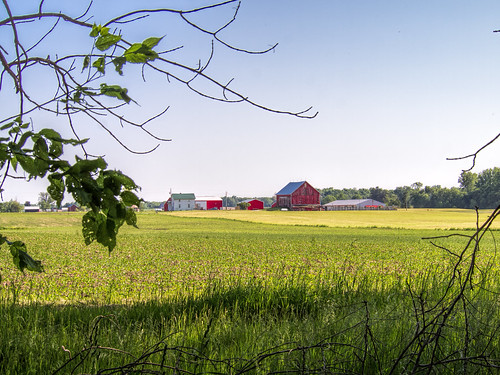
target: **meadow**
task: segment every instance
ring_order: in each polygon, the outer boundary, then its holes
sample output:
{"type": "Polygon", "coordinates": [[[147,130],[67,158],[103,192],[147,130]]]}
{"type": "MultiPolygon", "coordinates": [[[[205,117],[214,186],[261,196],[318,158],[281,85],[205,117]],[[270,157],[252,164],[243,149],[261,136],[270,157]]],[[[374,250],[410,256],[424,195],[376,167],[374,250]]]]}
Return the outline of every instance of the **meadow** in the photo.
{"type": "MultiPolygon", "coordinates": [[[[277,373],[399,373],[488,372],[488,365],[499,365],[498,316],[498,268],[496,264],[495,235],[500,223],[494,223],[477,247],[464,250],[478,219],[474,210],[403,210],[367,212],[246,212],[242,211],[157,213],[139,213],[139,229],[123,228],[113,254],[96,245],[84,246],[80,227],[81,213],[1,214],[0,221],[3,236],[24,241],[33,257],[43,260],[45,272],[21,274],[13,267],[6,247],[0,254],[0,331],[0,374],[81,373],[277,373]]],[[[481,211],[478,220],[486,220],[491,211],[481,211]]]]}

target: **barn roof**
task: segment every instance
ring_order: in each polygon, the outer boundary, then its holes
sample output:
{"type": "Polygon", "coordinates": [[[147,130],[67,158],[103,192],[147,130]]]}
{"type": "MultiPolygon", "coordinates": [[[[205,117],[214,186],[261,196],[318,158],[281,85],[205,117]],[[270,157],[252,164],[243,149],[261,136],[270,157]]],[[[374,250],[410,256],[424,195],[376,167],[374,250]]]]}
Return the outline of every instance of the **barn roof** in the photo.
{"type": "Polygon", "coordinates": [[[193,193],[180,193],[176,194],[171,194],[171,198],[175,200],[194,200],[195,198],[195,194],[193,193]]]}
{"type": "Polygon", "coordinates": [[[253,201],[263,202],[262,200],[255,198],[251,198],[253,199],[247,199],[242,201],[248,203],[249,203],[253,201]]]}
{"type": "Polygon", "coordinates": [[[385,204],[381,202],[371,199],[353,199],[349,200],[338,200],[330,202],[331,203],[324,204],[324,206],[353,206],[368,202],[371,205],[381,206],[385,206],[385,204]]]}
{"type": "Polygon", "coordinates": [[[291,194],[306,182],[307,181],[302,181],[298,182],[290,182],[275,195],[289,195],[291,194]]]}

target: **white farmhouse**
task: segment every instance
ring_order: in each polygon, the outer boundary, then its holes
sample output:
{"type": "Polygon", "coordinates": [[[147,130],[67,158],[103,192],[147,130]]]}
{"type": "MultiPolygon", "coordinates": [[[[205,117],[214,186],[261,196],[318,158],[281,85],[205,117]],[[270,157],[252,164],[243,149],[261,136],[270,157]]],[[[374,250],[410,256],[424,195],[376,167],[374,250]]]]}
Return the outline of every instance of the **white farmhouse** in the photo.
{"type": "Polygon", "coordinates": [[[195,210],[195,193],[180,193],[178,194],[171,194],[171,196],[168,200],[165,205],[165,211],[172,211],[195,210]]]}

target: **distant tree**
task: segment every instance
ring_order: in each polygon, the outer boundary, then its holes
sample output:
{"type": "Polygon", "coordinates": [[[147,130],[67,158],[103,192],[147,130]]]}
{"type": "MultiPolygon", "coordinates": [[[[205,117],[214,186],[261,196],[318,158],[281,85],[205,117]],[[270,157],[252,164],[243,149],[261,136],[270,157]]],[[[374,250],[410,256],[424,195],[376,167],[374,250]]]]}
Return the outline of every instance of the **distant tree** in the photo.
{"type": "Polygon", "coordinates": [[[327,194],[329,195],[322,196],[321,199],[321,204],[326,204],[336,200],[336,199],[335,195],[331,194],[327,194]]]}
{"type": "Polygon", "coordinates": [[[151,210],[163,208],[165,202],[153,201],[141,201],[140,208],[142,210],[151,210]]]}
{"type": "Polygon", "coordinates": [[[388,195],[389,191],[381,188],[377,186],[377,187],[368,189],[370,190],[370,194],[369,198],[381,202],[385,202],[386,200],[386,196],[388,195]]]}
{"type": "Polygon", "coordinates": [[[38,204],[41,210],[45,211],[48,210],[52,209],[55,205],[55,200],[51,197],[49,193],[45,192],[40,192],[39,195],[38,204]]]}
{"type": "Polygon", "coordinates": [[[1,203],[0,207],[0,211],[3,212],[21,212],[24,210],[24,206],[20,203],[16,201],[12,200],[9,200],[11,201],[1,203]]]}
{"type": "Polygon", "coordinates": [[[250,203],[246,202],[239,202],[237,205],[237,207],[241,210],[247,210],[250,205],[250,203]]]}
{"type": "Polygon", "coordinates": [[[394,192],[397,196],[399,198],[400,204],[401,202],[400,207],[403,207],[407,209],[410,207],[410,202],[412,194],[413,189],[412,188],[407,186],[402,186],[404,187],[397,187],[394,191],[394,192]]]}
{"type": "Polygon", "coordinates": [[[259,198],[254,198],[260,200],[264,203],[264,207],[271,207],[274,202],[274,198],[270,197],[257,197],[259,198]]]}
{"type": "Polygon", "coordinates": [[[385,197],[385,199],[383,202],[387,205],[393,207],[399,207],[401,203],[398,197],[393,191],[389,191],[385,197]]]}
{"type": "Polygon", "coordinates": [[[233,195],[234,196],[227,197],[223,197],[223,207],[236,207],[237,203],[241,201],[243,199],[238,197],[233,195]]]}
{"type": "Polygon", "coordinates": [[[487,169],[479,173],[476,184],[476,190],[472,193],[480,208],[494,208],[499,204],[500,200],[500,168],[496,167],[495,168],[487,169]]]}
{"type": "Polygon", "coordinates": [[[478,181],[478,175],[475,173],[468,171],[462,171],[462,172],[458,180],[461,189],[462,189],[468,194],[472,193],[475,190],[477,181],[478,181]]]}

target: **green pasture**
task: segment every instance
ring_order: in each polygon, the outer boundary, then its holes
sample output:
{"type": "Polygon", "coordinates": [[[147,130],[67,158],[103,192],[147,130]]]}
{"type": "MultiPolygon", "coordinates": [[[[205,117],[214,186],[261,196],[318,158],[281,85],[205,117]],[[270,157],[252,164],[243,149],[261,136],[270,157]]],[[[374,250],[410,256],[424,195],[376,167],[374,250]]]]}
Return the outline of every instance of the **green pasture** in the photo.
{"type": "MultiPolygon", "coordinates": [[[[324,368],[318,373],[391,373],[399,373],[415,362],[415,351],[420,347],[419,360],[434,358],[435,351],[425,349],[424,341],[411,339],[417,327],[452,303],[471,260],[477,261],[470,293],[461,305],[474,304],[470,311],[448,313],[453,324],[445,324],[439,331],[447,334],[439,344],[439,353],[449,359],[462,355],[480,352],[485,347],[495,356],[500,345],[496,331],[500,321],[497,316],[498,270],[496,263],[495,231],[486,234],[477,253],[464,252],[461,263],[456,263],[476,223],[475,212],[463,210],[403,210],[363,212],[316,212],[246,211],[161,213],[139,213],[139,228],[122,228],[116,249],[111,254],[97,245],[85,246],[81,234],[79,213],[0,214],[1,234],[12,240],[24,240],[34,258],[43,260],[45,273],[20,273],[12,266],[6,246],[0,254],[0,329],[0,374],[28,374],[51,373],[62,366],[60,373],[96,373],[104,368],[123,366],[155,347],[163,348],[162,354],[154,353],[147,357],[148,362],[177,363],[180,369],[194,373],[268,373],[274,371],[306,373],[305,369],[324,368]],[[408,342],[411,350],[398,361],[400,351],[408,342]]],[[[453,371],[464,366],[458,361],[446,365],[453,371]]],[[[480,220],[490,214],[483,210],[480,220]]]]}
{"type": "MultiPolygon", "coordinates": [[[[377,279],[382,278],[388,283],[445,263],[449,260],[448,254],[422,238],[446,235],[447,219],[453,222],[453,227],[466,228],[474,225],[474,214],[468,211],[446,210],[414,211],[341,212],[246,212],[236,211],[222,212],[145,213],[139,215],[139,229],[123,227],[117,247],[111,254],[98,245],[85,246],[80,231],[81,213],[41,213],[3,214],[0,218],[1,233],[10,239],[24,241],[34,258],[43,260],[45,272],[41,274],[30,273],[20,274],[11,263],[7,249],[0,254],[3,282],[0,296],[22,302],[63,303],[117,303],[169,298],[180,293],[198,293],[215,281],[227,285],[250,278],[268,282],[286,277],[299,275],[313,283],[324,274],[340,273],[355,277],[368,275],[377,279]],[[343,226],[331,227],[343,217],[350,217],[343,226]],[[395,213],[402,219],[396,227],[395,213]],[[274,218],[274,224],[263,223],[274,218]],[[303,224],[298,225],[301,216],[303,224]]],[[[465,242],[461,237],[439,241],[456,250],[465,242]]]]}

